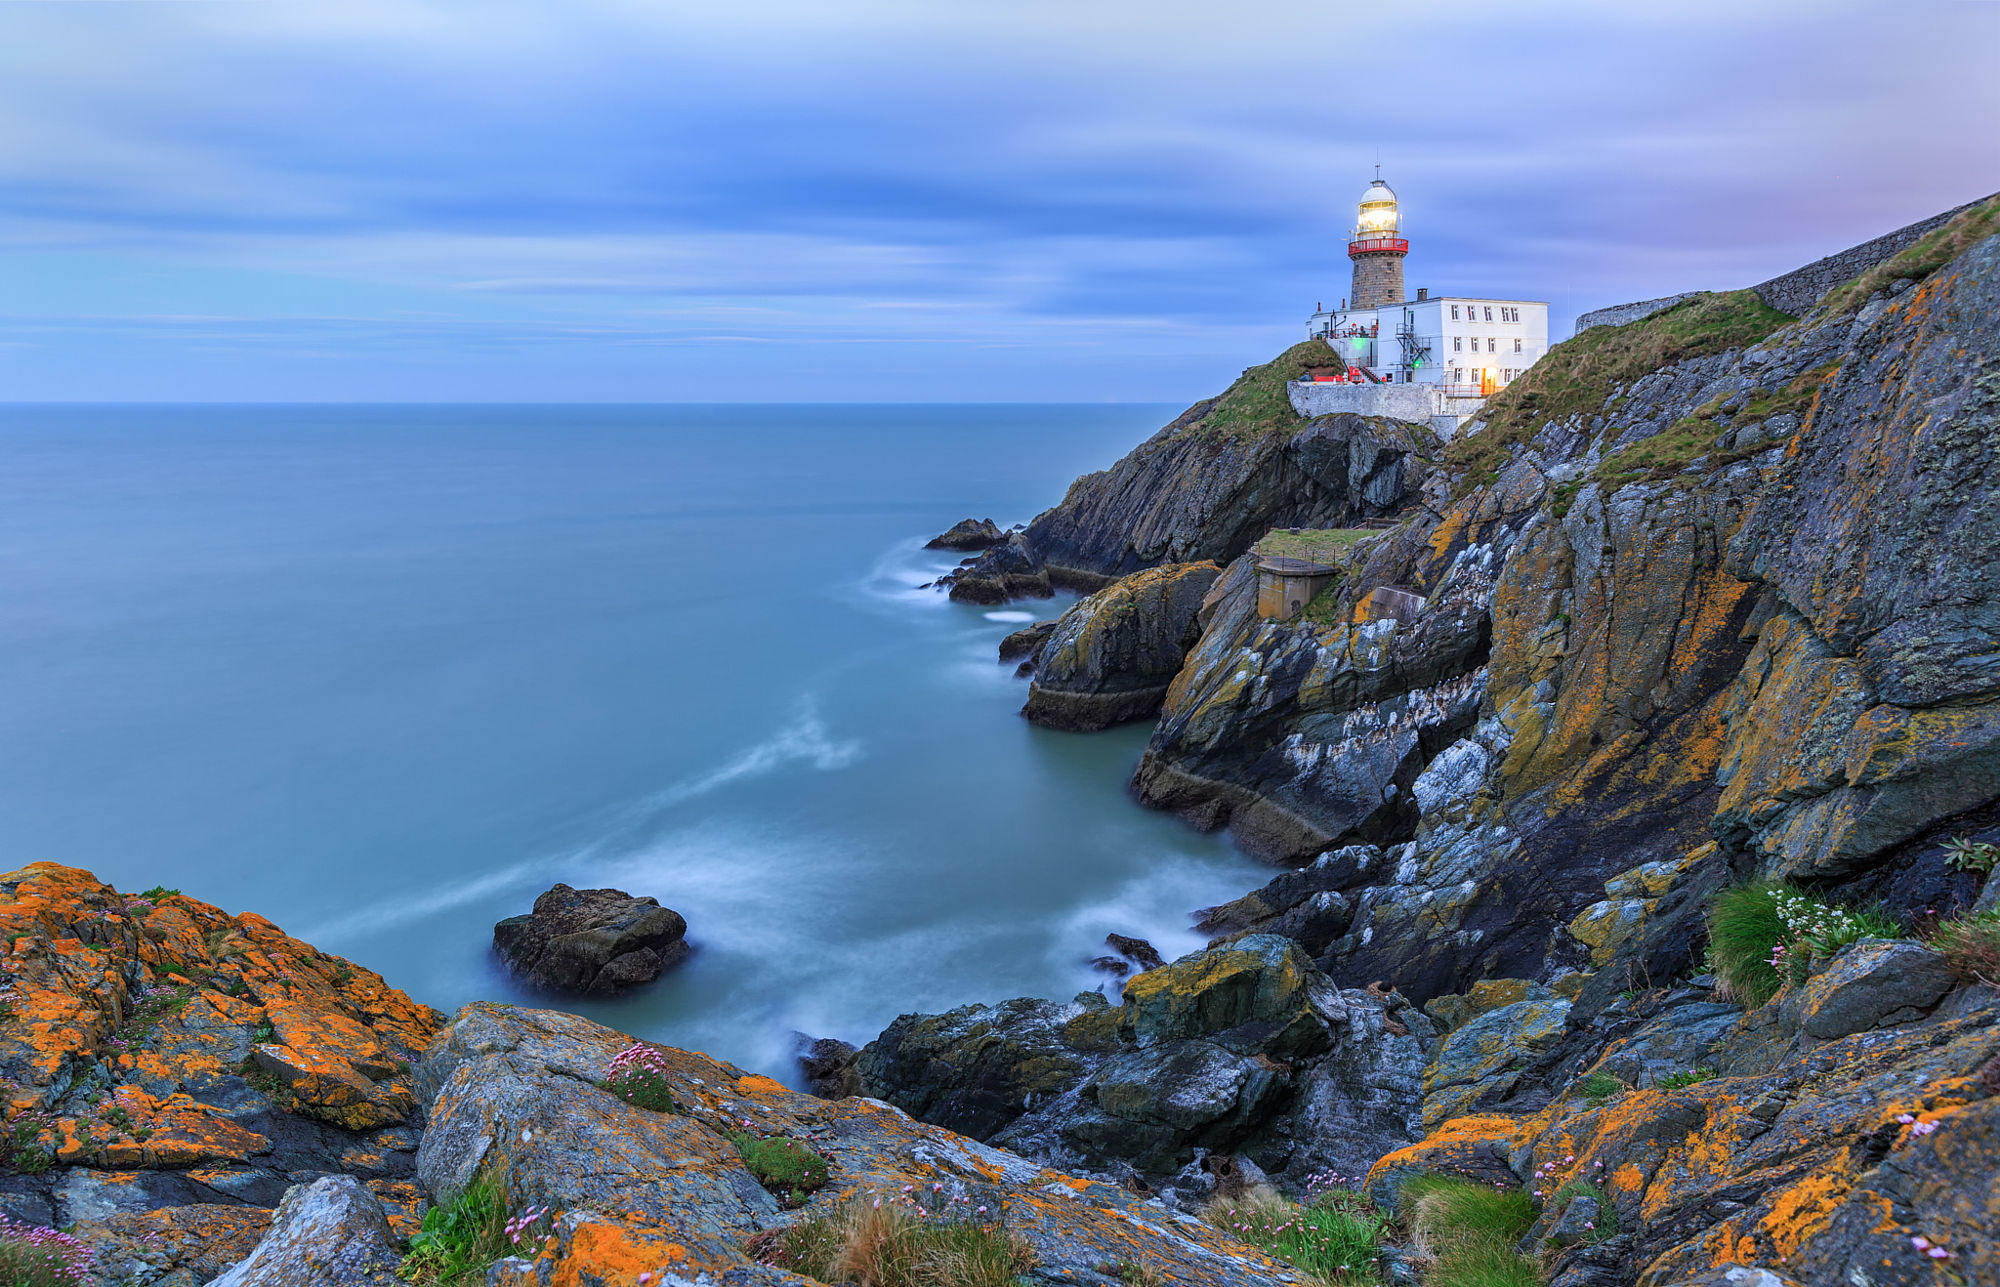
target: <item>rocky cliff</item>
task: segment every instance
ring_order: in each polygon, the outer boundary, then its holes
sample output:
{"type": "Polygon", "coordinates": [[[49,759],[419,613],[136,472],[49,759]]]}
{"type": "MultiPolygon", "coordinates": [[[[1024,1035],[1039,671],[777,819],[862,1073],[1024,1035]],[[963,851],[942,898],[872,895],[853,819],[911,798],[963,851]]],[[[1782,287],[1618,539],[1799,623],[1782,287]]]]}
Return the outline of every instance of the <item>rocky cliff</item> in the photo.
{"type": "Polygon", "coordinates": [[[1036,592],[1043,585],[1094,591],[1116,577],[1164,563],[1233,560],[1273,526],[1346,527],[1366,518],[1396,514],[1421,500],[1439,444],[1426,427],[1378,418],[1339,414],[1305,422],[1291,409],[1284,383],[1315,366],[1339,364],[1321,341],[1296,346],[1271,363],[1251,369],[1221,397],[1198,404],[1106,471],[1079,478],[1059,504],[949,579],[953,598],[984,603],[1036,592]]]}
{"type": "Polygon", "coordinates": [[[1031,722],[1072,731],[1093,731],[1155,714],[1199,633],[1197,618],[1205,596],[1221,571],[1214,563],[1170,564],[1122,578],[1071,607],[1034,651],[1033,680],[1023,713],[1031,722]]]}
{"type": "MultiPolygon", "coordinates": [[[[1958,214],[1789,316],[1747,292],[1693,295],[1628,325],[1597,327],[1556,348],[1448,446],[1405,452],[1400,524],[1352,546],[1330,600],[1291,624],[1258,619],[1248,560],[1236,558],[1214,585],[1133,782],[1139,796],[1295,869],[1203,917],[1220,950],[1284,935],[1338,986],[1369,982],[1423,1005],[1444,1032],[1424,1071],[1420,1127],[1432,1133],[1376,1167],[1374,1193],[1394,1206],[1400,1174],[1452,1170],[1532,1197],[1535,1275],[1561,1284],[1694,1282],[1733,1264],[1742,1283],[1978,1282],[2000,1274],[2000,1219],[1990,1141],[2000,924],[1971,917],[2000,841],[2000,201],[1958,214]],[[1770,1003],[1706,968],[1719,895],[1762,879],[1796,901],[1797,926],[1772,914],[1771,969],[1797,969],[1770,1003]]],[[[1198,553],[1226,562],[1243,550],[1223,534],[1249,507],[1182,508],[1212,466],[1195,452],[1194,417],[1078,485],[1023,538],[1045,567],[1109,575],[1198,553]]],[[[876,1047],[933,1039],[932,1067],[951,1066],[965,1048],[944,1023],[909,1016],[876,1047]]],[[[870,1075],[918,1101],[925,1081],[887,1067],[870,1075]]],[[[1298,512],[1325,499],[1304,487],[1256,512],[1298,512]]],[[[985,1047],[1017,1030],[996,1012],[985,1047]]]]}

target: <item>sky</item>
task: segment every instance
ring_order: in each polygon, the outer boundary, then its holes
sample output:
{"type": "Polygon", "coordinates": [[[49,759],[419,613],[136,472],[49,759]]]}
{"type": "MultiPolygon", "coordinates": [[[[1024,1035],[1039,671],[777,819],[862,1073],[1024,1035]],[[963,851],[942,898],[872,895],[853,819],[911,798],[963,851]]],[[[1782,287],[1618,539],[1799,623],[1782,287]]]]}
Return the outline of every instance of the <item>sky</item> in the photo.
{"type": "Polygon", "coordinates": [[[1063,0],[670,3],[666,0],[0,0],[0,400],[391,401],[1194,401],[1301,337],[1312,308],[1347,294],[1346,230],[1376,162],[1401,196],[1412,289],[1548,301],[1557,338],[1587,309],[1684,290],[1741,287],[2000,187],[2000,4],[1991,0],[1451,5],[1063,0]]]}

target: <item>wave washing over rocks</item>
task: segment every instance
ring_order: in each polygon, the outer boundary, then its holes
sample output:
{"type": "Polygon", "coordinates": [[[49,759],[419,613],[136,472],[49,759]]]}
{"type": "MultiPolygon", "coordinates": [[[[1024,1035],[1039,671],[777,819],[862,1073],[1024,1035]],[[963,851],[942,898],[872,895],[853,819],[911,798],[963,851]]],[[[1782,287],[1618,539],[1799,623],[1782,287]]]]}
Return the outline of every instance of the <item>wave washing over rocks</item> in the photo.
{"type": "Polygon", "coordinates": [[[950,593],[988,605],[1061,586],[1091,591],[1027,646],[1029,715],[1068,728],[1157,719],[1132,783],[1142,801],[1233,835],[1282,869],[1262,888],[1199,913],[1207,947],[1129,973],[1120,990],[904,1015],[859,1051],[814,1048],[815,1098],[694,1053],[643,1044],[572,1014],[478,1003],[445,1017],[253,915],[233,916],[165,889],[120,894],[81,871],[41,863],[0,877],[9,1127],[0,1205],[15,1221],[68,1227],[80,1273],[102,1284],[379,1284],[432,1275],[449,1252],[494,1286],[871,1282],[1218,1284],[1502,1281],[1556,1287],[1983,1283],[2000,1277],[2000,818],[2000,205],[1970,208],[1787,314],[1751,292],[1703,294],[1559,345],[1454,442],[1394,421],[1292,417],[1271,380],[1332,355],[1294,351],[1183,418],[954,573],[950,593]],[[1363,527],[1326,593],[1293,621],[1261,618],[1247,548],[1272,527],[1363,527]],[[1349,1270],[1313,1258],[1346,1239],[1349,1270]]]}

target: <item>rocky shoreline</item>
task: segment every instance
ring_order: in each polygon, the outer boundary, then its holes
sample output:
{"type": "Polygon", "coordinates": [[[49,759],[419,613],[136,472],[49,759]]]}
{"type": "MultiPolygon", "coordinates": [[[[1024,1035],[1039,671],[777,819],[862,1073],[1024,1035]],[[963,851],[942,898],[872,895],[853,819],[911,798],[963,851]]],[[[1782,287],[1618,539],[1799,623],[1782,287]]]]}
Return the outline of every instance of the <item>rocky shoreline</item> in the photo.
{"type": "MultiPolygon", "coordinates": [[[[124,894],[78,870],[40,862],[0,877],[0,1072],[8,1091],[0,1228],[63,1228],[57,1254],[97,1287],[464,1284],[510,1287],[910,1283],[928,1287],[1458,1283],[1450,1258],[1470,1245],[1499,1281],[1560,1287],[1882,1287],[2000,1279],[2000,589],[2000,201],[1970,208],[1792,317],[1743,292],[1702,295],[1558,346],[1452,442],[1398,422],[1291,414],[1283,381],[1330,356],[1302,344],[1201,405],[1017,531],[970,519],[948,537],[976,553],[947,588],[974,603],[1086,590],[1058,620],[1012,641],[1031,674],[1027,718],[1070,731],[1158,718],[1132,784],[1141,801],[1232,836],[1282,868],[1264,887],[1198,914],[1210,945],[1170,962],[1115,940],[1119,997],[1026,998],[898,1019],[859,1051],[820,1041],[807,1050],[816,1095],[558,1011],[479,1003],[446,1017],[252,914],[233,915],[165,888],[124,894]],[[1337,577],[1306,615],[1260,617],[1248,547],[1273,526],[1347,529],[1337,577]],[[1297,1236],[1355,1232],[1355,1268],[1307,1271],[1297,1236]]],[[[495,938],[563,988],[615,990],[684,952],[685,922],[647,899],[560,887],[495,938]]]]}

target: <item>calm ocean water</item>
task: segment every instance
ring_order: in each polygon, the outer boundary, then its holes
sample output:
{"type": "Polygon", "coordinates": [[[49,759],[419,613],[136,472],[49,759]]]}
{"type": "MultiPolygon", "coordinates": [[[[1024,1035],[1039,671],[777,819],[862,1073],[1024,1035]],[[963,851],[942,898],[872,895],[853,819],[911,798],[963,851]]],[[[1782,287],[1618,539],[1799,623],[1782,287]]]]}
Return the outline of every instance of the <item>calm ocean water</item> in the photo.
{"type": "Polygon", "coordinates": [[[8,866],[43,859],[83,866],[128,890],[164,883],[232,910],[254,910],[445,1010],[475,998],[531,1001],[490,958],[490,927],[556,880],[648,893],[687,915],[696,954],[655,986],[617,1001],[573,1006],[627,1030],[787,1077],[793,1030],[865,1041],[898,1013],[1022,995],[1064,996],[1102,982],[1085,965],[1109,929],[1147,934],[1169,955],[1198,946],[1186,913],[1259,884],[1268,874],[1210,838],[1135,806],[1123,790],[1146,729],[1080,736],[1037,730],[1017,717],[1025,686],[993,658],[997,639],[1053,604],[977,610],[913,588],[955,561],[920,549],[922,539],[968,513],[1019,522],[1169,419],[1178,407],[66,407],[0,406],[0,848],[8,866]]]}

